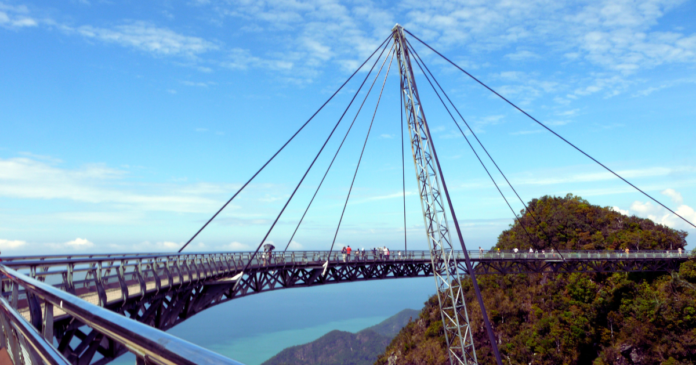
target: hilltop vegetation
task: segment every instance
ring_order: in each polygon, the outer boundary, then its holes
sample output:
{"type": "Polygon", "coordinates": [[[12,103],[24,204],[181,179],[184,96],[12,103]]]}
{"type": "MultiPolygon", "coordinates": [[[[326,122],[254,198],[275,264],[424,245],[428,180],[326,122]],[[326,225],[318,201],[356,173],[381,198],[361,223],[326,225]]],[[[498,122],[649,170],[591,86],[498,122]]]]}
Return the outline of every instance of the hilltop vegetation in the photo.
{"type": "MultiPolygon", "coordinates": [[[[691,261],[682,264],[677,273],[560,274],[526,275],[479,275],[478,280],[489,316],[497,336],[498,345],[505,364],[588,364],[601,365],[658,364],[671,365],[696,363],[696,264],[691,261]]],[[[538,249],[584,249],[588,250],[625,249],[659,250],[684,248],[686,233],[663,226],[646,219],[625,216],[610,209],[592,205],[578,197],[569,195],[565,197],[544,197],[529,203],[529,211],[523,211],[522,224],[516,223],[500,235],[496,248],[505,249],[519,248],[524,252],[531,247],[538,249]]],[[[418,318],[406,326],[394,339],[375,364],[448,364],[437,297],[433,296],[425,305],[418,318]]],[[[472,284],[465,281],[464,288],[478,357],[480,364],[495,364],[479,308],[475,301],[472,284]]]]}

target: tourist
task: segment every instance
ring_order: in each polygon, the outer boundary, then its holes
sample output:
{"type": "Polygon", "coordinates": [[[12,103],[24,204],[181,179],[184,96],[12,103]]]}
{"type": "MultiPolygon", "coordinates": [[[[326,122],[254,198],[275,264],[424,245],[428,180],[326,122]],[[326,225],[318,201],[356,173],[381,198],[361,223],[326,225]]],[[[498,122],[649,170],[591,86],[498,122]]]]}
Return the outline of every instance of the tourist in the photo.
{"type": "Polygon", "coordinates": [[[555,252],[553,248],[551,248],[552,259],[553,258],[557,257],[556,256],[555,252]]]}
{"type": "Polygon", "coordinates": [[[480,246],[479,248],[479,258],[482,258],[483,256],[483,250],[480,246]]]}
{"type": "Polygon", "coordinates": [[[343,262],[346,262],[346,253],[347,251],[345,246],[344,246],[341,251],[342,255],[342,258],[343,262]]]}
{"type": "Polygon", "coordinates": [[[389,257],[390,253],[387,247],[385,245],[384,250],[384,252],[386,260],[389,260],[389,257]]]}
{"type": "MultiPolygon", "coordinates": [[[[531,254],[535,253],[534,252],[534,249],[530,247],[529,252],[531,254]]],[[[532,255],[528,255],[528,257],[534,256],[532,255]]]]}
{"type": "Polygon", "coordinates": [[[515,259],[517,256],[518,250],[519,249],[515,247],[513,250],[514,255],[513,256],[515,259]]]}
{"type": "Polygon", "coordinates": [[[629,247],[625,248],[625,252],[627,259],[629,256],[629,248],[627,248],[629,247]]]}
{"type": "Polygon", "coordinates": [[[678,254],[680,258],[682,255],[682,248],[680,248],[682,247],[678,248],[678,254]]]}
{"type": "Polygon", "coordinates": [[[351,253],[352,249],[349,244],[346,249],[347,259],[347,261],[351,261],[351,253]]]}
{"type": "Polygon", "coordinates": [[[263,246],[264,251],[262,254],[263,261],[263,265],[265,266],[271,262],[272,255],[272,251],[275,247],[275,246],[269,243],[268,243],[263,246]]]}

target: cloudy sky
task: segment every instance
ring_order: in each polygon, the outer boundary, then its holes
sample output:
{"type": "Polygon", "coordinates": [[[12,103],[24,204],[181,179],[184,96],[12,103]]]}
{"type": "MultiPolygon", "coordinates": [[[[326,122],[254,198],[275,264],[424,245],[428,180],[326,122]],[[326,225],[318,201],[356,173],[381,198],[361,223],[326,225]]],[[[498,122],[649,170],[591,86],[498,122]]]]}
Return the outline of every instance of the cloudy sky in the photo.
{"type": "MultiPolygon", "coordinates": [[[[586,151],[694,223],[696,199],[696,1],[651,0],[641,1],[354,1],[236,0],[160,1],[0,1],[0,249],[4,255],[35,253],[176,250],[304,123],[389,34],[397,22],[586,151]]],[[[694,233],[688,226],[542,129],[411,39],[417,50],[525,201],[542,196],[572,193],[589,201],[694,233]]],[[[364,69],[194,242],[192,250],[243,250],[258,245],[368,72],[364,69]]],[[[396,249],[403,245],[403,213],[398,68],[392,66],[337,243],[363,247],[386,244],[396,249]]],[[[468,245],[489,247],[514,218],[419,71],[416,79],[468,245]]],[[[386,71],[386,65],[291,248],[322,249],[331,243],[386,71]]],[[[353,106],[268,239],[285,246],[355,114],[353,106]]],[[[410,150],[406,147],[407,232],[411,248],[426,248],[410,150]]],[[[501,188],[517,212],[523,207],[508,188],[501,188]]]]}

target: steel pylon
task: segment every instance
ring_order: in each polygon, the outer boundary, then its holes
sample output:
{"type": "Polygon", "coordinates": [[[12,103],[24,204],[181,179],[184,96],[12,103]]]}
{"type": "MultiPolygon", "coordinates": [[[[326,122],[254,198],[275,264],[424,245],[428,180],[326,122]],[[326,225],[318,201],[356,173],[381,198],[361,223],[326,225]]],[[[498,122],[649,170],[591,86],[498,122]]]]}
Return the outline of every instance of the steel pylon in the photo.
{"type": "Polygon", "coordinates": [[[393,34],[400,73],[401,92],[410,138],[421,204],[429,247],[444,331],[451,364],[478,364],[464,296],[461,287],[461,280],[449,229],[445,203],[441,194],[442,189],[436,167],[437,163],[425,115],[423,111],[415,81],[408,48],[402,27],[397,24],[393,29],[393,34]]]}

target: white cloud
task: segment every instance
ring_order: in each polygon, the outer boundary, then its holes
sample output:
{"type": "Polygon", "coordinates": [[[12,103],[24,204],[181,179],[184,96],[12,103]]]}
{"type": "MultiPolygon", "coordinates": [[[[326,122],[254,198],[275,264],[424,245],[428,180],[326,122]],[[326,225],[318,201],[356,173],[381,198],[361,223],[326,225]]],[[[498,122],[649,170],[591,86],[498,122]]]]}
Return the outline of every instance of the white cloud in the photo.
{"type": "Polygon", "coordinates": [[[614,207],[610,208],[616,212],[620,213],[627,216],[630,216],[630,212],[627,210],[620,209],[619,207],[613,206],[614,207]]]}
{"type": "Polygon", "coordinates": [[[197,87],[201,87],[206,88],[210,86],[216,85],[216,82],[197,82],[185,80],[184,81],[180,81],[183,85],[197,87]]]}
{"type": "MultiPolygon", "coordinates": [[[[562,174],[557,171],[549,171],[544,175],[551,175],[548,177],[527,177],[519,176],[512,179],[513,185],[549,185],[570,183],[591,182],[595,182],[609,180],[617,180],[616,176],[608,172],[573,173],[569,174],[562,174]]],[[[615,170],[616,173],[628,179],[639,178],[659,177],[668,176],[673,174],[694,173],[696,169],[688,166],[670,167],[653,167],[638,169],[615,170]]]]}
{"type": "Polygon", "coordinates": [[[682,195],[673,189],[670,188],[663,191],[661,193],[670,197],[674,203],[679,204],[683,204],[683,200],[682,195]]]}
{"type": "MultiPolygon", "coordinates": [[[[637,216],[648,218],[656,222],[673,228],[682,229],[692,229],[694,228],[678,217],[659,205],[648,202],[635,201],[631,206],[630,210],[636,213],[637,216]]],[[[674,211],[682,217],[692,223],[696,223],[696,211],[691,207],[684,204],[680,193],[672,189],[663,190],[663,194],[670,196],[675,203],[680,204],[674,211]]]]}
{"type": "Polygon", "coordinates": [[[8,250],[19,248],[25,245],[26,245],[26,241],[20,240],[14,240],[0,239],[0,249],[5,250],[10,249],[8,250]]]}
{"type": "Polygon", "coordinates": [[[290,244],[288,248],[289,249],[296,250],[300,250],[305,247],[301,244],[293,240],[290,244]]]}
{"type": "Polygon", "coordinates": [[[526,130],[514,132],[508,133],[511,135],[526,135],[535,134],[543,132],[543,130],[542,129],[539,129],[535,130],[526,130]]]}
{"type": "Polygon", "coordinates": [[[25,6],[13,6],[0,3],[0,27],[11,28],[9,29],[15,28],[34,27],[38,25],[38,21],[29,15],[29,9],[25,6]]]}
{"type": "Polygon", "coordinates": [[[226,250],[237,251],[248,251],[252,249],[249,245],[235,241],[234,241],[222,247],[226,250]]]}
{"type": "Polygon", "coordinates": [[[127,171],[110,168],[104,165],[95,164],[72,170],[60,168],[47,163],[27,158],[12,158],[8,159],[0,159],[0,172],[0,196],[15,198],[38,199],[66,199],[94,204],[103,203],[118,204],[121,208],[129,207],[135,210],[185,212],[209,212],[219,205],[219,201],[204,196],[211,194],[219,194],[233,190],[234,186],[217,185],[201,183],[178,187],[174,186],[166,187],[161,185],[149,187],[143,185],[131,187],[141,190],[153,190],[152,193],[137,193],[122,185],[124,178],[128,175],[127,171]]]}
{"type": "Polygon", "coordinates": [[[94,246],[94,243],[86,239],[81,238],[77,238],[74,240],[69,241],[64,244],[64,245],[70,247],[78,249],[88,248],[94,246]]]}
{"type": "Polygon", "coordinates": [[[166,241],[162,242],[157,242],[157,244],[156,245],[166,249],[176,250],[180,249],[183,245],[184,244],[169,241],[166,241]]]}
{"type": "Polygon", "coordinates": [[[76,27],[62,26],[61,29],[71,34],[78,34],[86,38],[136,49],[158,55],[175,55],[192,56],[219,49],[218,45],[199,37],[183,35],[169,29],[156,26],[146,22],[135,22],[108,28],[102,28],[86,25],[76,27]]]}
{"type": "Polygon", "coordinates": [[[539,55],[533,52],[526,50],[520,50],[514,53],[510,53],[505,55],[505,58],[507,58],[514,61],[521,61],[533,59],[537,59],[541,58],[539,55]]]}
{"type": "Polygon", "coordinates": [[[264,59],[257,56],[253,56],[248,49],[234,48],[228,52],[227,58],[220,63],[221,66],[231,69],[238,70],[246,70],[250,68],[266,68],[274,70],[291,70],[295,64],[288,59],[282,60],[264,59]]]}
{"type": "MultiPolygon", "coordinates": [[[[135,252],[174,252],[179,250],[184,244],[184,242],[162,241],[153,242],[147,241],[136,243],[129,248],[135,252]]],[[[205,244],[202,242],[195,243],[195,242],[186,247],[188,252],[195,251],[205,248],[205,244]]],[[[108,245],[113,247],[111,248],[118,250],[123,250],[124,247],[120,245],[108,245]]]]}

